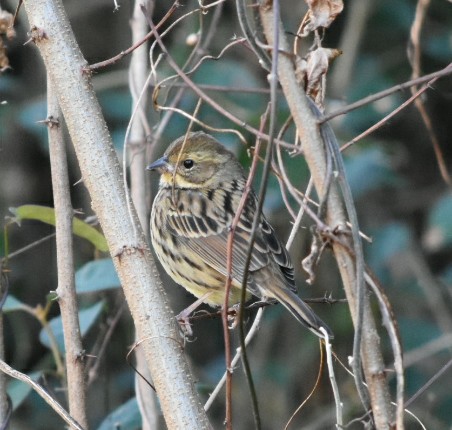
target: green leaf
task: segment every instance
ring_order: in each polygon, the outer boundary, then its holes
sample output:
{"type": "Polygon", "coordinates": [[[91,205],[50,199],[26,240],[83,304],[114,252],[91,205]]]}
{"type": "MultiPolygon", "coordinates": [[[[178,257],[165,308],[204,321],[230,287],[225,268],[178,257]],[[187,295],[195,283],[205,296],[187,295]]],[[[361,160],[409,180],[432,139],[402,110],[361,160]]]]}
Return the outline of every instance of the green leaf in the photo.
{"type": "Polygon", "coordinates": [[[428,250],[433,251],[437,251],[444,247],[452,244],[452,196],[448,194],[437,201],[429,213],[428,222],[428,227],[423,239],[423,241],[428,250]]]}
{"type": "Polygon", "coordinates": [[[396,176],[390,167],[389,161],[383,152],[379,148],[372,147],[358,152],[357,154],[346,158],[345,163],[347,176],[354,198],[358,198],[368,192],[382,187],[386,185],[393,185],[396,181],[396,176]]]}
{"type": "Polygon", "coordinates": [[[13,296],[9,294],[3,306],[2,311],[5,312],[10,312],[22,310],[25,310],[27,306],[22,302],[13,296]]]}
{"type": "MultiPolygon", "coordinates": [[[[8,384],[7,388],[7,392],[12,402],[12,407],[14,411],[19,405],[20,406],[30,393],[32,390],[31,386],[23,382],[16,379],[12,379],[8,384]]],[[[28,375],[33,381],[38,381],[43,373],[42,371],[36,371],[38,372],[33,372],[28,375]]]]}
{"type": "Polygon", "coordinates": [[[108,289],[117,288],[121,285],[113,264],[113,261],[109,258],[103,259],[92,261],[84,265],[77,271],[75,276],[76,288],[78,294],[96,292],[108,289]]]}
{"type": "Polygon", "coordinates": [[[137,430],[141,428],[142,422],[136,398],[132,398],[125,403],[121,405],[115,410],[107,416],[98,428],[98,430],[114,430],[118,429],[125,430],[137,430]]]}
{"type": "MultiPolygon", "coordinates": [[[[101,301],[79,312],[80,329],[82,337],[85,335],[94,323],[100,314],[102,310],[104,302],[101,301]]],[[[63,329],[61,315],[50,320],[49,324],[57,342],[59,350],[63,353],[65,352],[63,329]]],[[[50,340],[45,329],[42,329],[39,337],[41,343],[50,349],[50,340]]]]}
{"type": "Polygon", "coordinates": [[[413,349],[419,348],[421,346],[426,344],[431,341],[440,337],[442,333],[438,326],[430,321],[422,315],[417,316],[419,317],[398,317],[398,323],[401,335],[401,339],[403,339],[404,352],[408,352],[413,349]]]}
{"type": "Polygon", "coordinates": [[[396,222],[384,224],[381,228],[371,232],[372,240],[372,244],[367,247],[368,251],[368,259],[369,263],[379,276],[384,277],[382,272],[386,268],[389,262],[398,254],[404,251],[408,246],[410,242],[410,238],[411,234],[409,229],[405,224],[396,222]]]}
{"type": "MultiPolygon", "coordinates": [[[[16,208],[10,208],[10,210],[14,216],[12,219],[19,224],[25,219],[36,220],[55,226],[55,212],[54,208],[36,205],[24,205],[16,208]]],[[[90,241],[99,251],[106,252],[108,251],[108,246],[105,237],[97,230],[85,222],[75,217],[73,219],[73,233],[78,236],[90,241]]]]}
{"type": "MultiPolygon", "coordinates": [[[[219,85],[224,87],[241,88],[261,88],[261,83],[246,63],[228,59],[223,59],[220,68],[215,61],[201,63],[193,77],[195,82],[202,82],[202,84],[219,85]]],[[[222,104],[231,102],[241,109],[241,115],[249,115],[255,112],[255,107],[260,105],[265,102],[267,96],[263,94],[249,92],[231,91],[227,91],[222,94],[222,104]]]]}
{"type": "Polygon", "coordinates": [[[450,286],[452,286],[452,265],[448,265],[442,272],[440,276],[441,281],[450,286]]]}

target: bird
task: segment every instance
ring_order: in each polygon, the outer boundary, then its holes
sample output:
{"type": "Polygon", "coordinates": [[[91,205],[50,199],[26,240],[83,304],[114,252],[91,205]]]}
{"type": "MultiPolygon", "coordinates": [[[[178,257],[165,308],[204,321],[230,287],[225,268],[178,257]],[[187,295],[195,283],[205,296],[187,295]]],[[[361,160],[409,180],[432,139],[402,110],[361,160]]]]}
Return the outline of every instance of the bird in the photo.
{"type": "MultiPolygon", "coordinates": [[[[175,140],[166,150],[163,156],[147,166],[147,170],[156,171],[160,174],[159,189],[153,202],[150,220],[151,242],[156,255],[165,270],[175,282],[197,297],[198,301],[214,307],[224,306],[225,300],[225,288],[227,275],[232,276],[228,302],[231,306],[240,302],[246,259],[252,231],[253,219],[259,203],[253,190],[249,193],[234,232],[232,256],[232,267],[229,274],[227,265],[228,241],[232,223],[239,208],[239,204],[246,187],[247,176],[236,156],[213,137],[203,132],[191,132],[175,140]]],[[[294,269],[288,252],[263,214],[261,213],[252,249],[246,286],[246,301],[254,296],[263,301],[278,301],[302,324],[320,338],[325,338],[324,332],[319,329],[324,328],[329,338],[333,338],[332,331],[297,294],[294,276],[294,269]]]]}

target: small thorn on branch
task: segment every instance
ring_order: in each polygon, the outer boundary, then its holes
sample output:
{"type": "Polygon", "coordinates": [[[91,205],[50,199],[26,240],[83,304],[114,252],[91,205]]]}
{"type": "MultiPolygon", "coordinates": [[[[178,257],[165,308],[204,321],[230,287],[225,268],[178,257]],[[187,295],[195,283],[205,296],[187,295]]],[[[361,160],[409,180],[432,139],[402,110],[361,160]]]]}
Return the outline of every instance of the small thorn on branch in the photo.
{"type": "Polygon", "coordinates": [[[30,38],[23,44],[26,45],[32,42],[36,43],[46,39],[48,39],[47,35],[44,29],[38,27],[34,25],[33,25],[30,30],[28,34],[30,38]]]}
{"type": "Polygon", "coordinates": [[[48,128],[59,127],[60,123],[58,118],[54,118],[54,117],[50,115],[44,120],[37,121],[38,124],[45,124],[48,128]]]}

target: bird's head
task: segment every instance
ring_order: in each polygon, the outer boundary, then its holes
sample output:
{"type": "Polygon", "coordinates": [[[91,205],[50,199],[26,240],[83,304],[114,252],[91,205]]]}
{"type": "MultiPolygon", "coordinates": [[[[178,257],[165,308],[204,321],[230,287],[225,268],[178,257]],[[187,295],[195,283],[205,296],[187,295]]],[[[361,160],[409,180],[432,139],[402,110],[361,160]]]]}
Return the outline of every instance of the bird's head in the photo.
{"type": "Polygon", "coordinates": [[[156,170],[161,174],[160,185],[164,187],[171,186],[175,186],[181,188],[195,188],[212,187],[223,181],[234,179],[243,174],[242,169],[235,156],[211,136],[202,132],[190,133],[187,137],[183,136],[174,141],[167,149],[162,157],[147,166],[147,170],[156,170]]]}

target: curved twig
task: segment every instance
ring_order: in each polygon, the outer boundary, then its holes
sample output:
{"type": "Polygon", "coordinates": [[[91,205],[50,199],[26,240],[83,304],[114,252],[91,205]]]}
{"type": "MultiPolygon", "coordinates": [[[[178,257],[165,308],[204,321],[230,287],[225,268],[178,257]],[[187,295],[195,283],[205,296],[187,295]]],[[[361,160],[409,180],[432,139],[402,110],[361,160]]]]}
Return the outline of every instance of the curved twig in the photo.
{"type": "Polygon", "coordinates": [[[32,387],[41,398],[72,428],[78,430],[83,430],[83,428],[77,421],[73,419],[65,409],[39,384],[27,375],[14,369],[2,360],[0,360],[0,370],[6,374],[10,376],[23,382],[32,387]]]}

